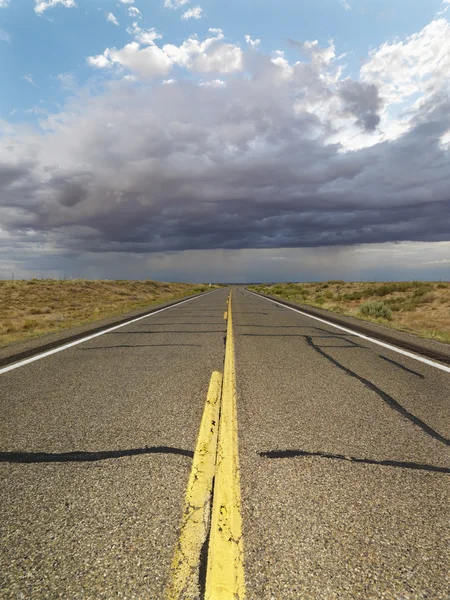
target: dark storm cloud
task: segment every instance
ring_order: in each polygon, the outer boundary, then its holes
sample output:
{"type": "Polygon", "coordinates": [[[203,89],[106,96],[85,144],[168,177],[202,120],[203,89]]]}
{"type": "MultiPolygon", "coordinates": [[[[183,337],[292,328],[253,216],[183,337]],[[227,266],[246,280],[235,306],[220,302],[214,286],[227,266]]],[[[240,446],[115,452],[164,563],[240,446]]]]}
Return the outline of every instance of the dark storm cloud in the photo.
{"type": "Polygon", "coordinates": [[[382,107],[382,102],[377,87],[373,84],[366,84],[350,80],[344,80],[339,87],[339,93],[345,105],[346,110],[357,118],[357,121],[366,131],[373,132],[380,122],[380,118],[379,113],[382,107]]]}
{"type": "Polygon", "coordinates": [[[375,85],[346,80],[333,85],[319,76],[329,56],[318,54],[311,64],[299,63],[293,67],[276,65],[266,58],[251,58],[258,63],[251,78],[230,79],[226,88],[203,87],[189,83],[140,88],[128,83],[114,83],[100,96],[74,99],[64,112],[48,120],[44,134],[24,137],[21,144],[9,151],[15,166],[0,161],[0,225],[24,244],[30,231],[68,252],[139,252],[221,248],[226,249],[329,246],[409,240],[436,241],[450,239],[450,172],[447,151],[441,147],[440,139],[450,128],[450,102],[446,95],[429,96],[408,132],[394,140],[350,152],[342,152],[342,146],[327,141],[342,126],[334,121],[348,116],[364,132],[372,132],[379,123],[382,101],[375,85]]]}

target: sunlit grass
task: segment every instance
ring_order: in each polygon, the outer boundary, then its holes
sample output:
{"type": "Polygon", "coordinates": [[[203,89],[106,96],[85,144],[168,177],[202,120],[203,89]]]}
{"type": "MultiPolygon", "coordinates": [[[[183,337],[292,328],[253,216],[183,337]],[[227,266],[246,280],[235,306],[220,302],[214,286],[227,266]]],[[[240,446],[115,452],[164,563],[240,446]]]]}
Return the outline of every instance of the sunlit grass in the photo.
{"type": "Polygon", "coordinates": [[[422,337],[450,343],[450,283],[446,282],[347,282],[335,280],[321,283],[292,283],[250,286],[256,291],[291,300],[296,303],[319,307],[342,314],[382,324],[396,329],[413,333],[422,337]]]}
{"type": "Polygon", "coordinates": [[[0,346],[40,335],[118,315],[137,309],[198,293],[207,289],[207,285],[179,283],[169,283],[150,281],[100,281],[80,280],[62,281],[49,279],[43,280],[32,279],[25,281],[0,281],[0,346]]]}

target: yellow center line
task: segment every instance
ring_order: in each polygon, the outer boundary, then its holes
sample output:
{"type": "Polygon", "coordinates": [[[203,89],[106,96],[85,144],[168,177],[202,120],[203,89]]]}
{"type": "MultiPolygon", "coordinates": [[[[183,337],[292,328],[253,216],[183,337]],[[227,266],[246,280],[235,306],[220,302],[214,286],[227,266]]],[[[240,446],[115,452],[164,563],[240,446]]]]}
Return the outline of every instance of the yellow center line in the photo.
{"type": "Polygon", "coordinates": [[[245,597],[245,586],[242,529],[240,481],[238,451],[236,400],[235,360],[232,318],[232,294],[230,293],[228,305],[228,318],[220,419],[216,468],[213,497],[210,537],[208,552],[205,600],[218,600],[227,599],[240,600],[245,597]]]}
{"type": "Polygon", "coordinates": [[[219,415],[222,381],[222,374],[218,372],[212,372],[209,389],[200,427],[185,499],[185,506],[178,543],[175,549],[169,580],[166,590],[166,598],[172,600],[188,597],[197,597],[198,592],[199,570],[201,550],[208,533],[210,517],[210,506],[212,487],[215,470],[219,415]]]}
{"type": "Polygon", "coordinates": [[[210,535],[207,558],[205,600],[242,600],[245,596],[240,483],[237,424],[234,341],[233,334],[231,300],[231,292],[228,299],[228,309],[224,316],[227,320],[227,329],[223,379],[218,371],[212,374],[207,400],[202,419],[186,494],[185,507],[178,544],[175,550],[166,595],[167,600],[177,600],[198,597],[201,552],[209,531],[210,535]]]}

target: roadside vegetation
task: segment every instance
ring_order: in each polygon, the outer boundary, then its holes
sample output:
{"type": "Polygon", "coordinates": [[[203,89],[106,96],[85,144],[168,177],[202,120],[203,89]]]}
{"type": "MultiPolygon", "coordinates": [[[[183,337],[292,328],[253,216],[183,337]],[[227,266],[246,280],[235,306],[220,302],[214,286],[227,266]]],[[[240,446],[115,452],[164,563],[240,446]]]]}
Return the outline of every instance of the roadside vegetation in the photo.
{"type": "Polygon", "coordinates": [[[0,280],[0,348],[10,343],[115,316],[137,309],[199,293],[209,289],[206,284],[168,283],[152,281],[93,281],[81,279],[68,281],[47,279],[43,280],[33,279],[14,281],[0,280]]]}
{"type": "Polygon", "coordinates": [[[297,303],[321,308],[334,312],[382,324],[403,331],[413,333],[422,337],[450,343],[450,282],[393,282],[385,283],[371,282],[363,283],[332,280],[321,283],[304,283],[268,284],[251,286],[250,289],[289,300],[297,303]]]}

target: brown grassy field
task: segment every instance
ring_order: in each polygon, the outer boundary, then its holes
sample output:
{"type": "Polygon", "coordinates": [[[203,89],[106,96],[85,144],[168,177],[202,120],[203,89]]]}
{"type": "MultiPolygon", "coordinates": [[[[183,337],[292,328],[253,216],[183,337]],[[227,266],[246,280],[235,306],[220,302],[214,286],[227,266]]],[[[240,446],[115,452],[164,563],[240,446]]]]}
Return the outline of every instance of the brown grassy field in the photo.
{"type": "Polygon", "coordinates": [[[363,283],[331,280],[323,283],[293,283],[251,286],[257,291],[287,299],[298,303],[322,308],[335,312],[379,323],[396,329],[443,342],[450,343],[450,283],[440,282],[371,282],[363,283]]]}
{"type": "Polygon", "coordinates": [[[100,281],[78,280],[66,281],[33,279],[25,281],[0,281],[0,347],[13,342],[110,317],[122,314],[141,307],[145,307],[202,292],[207,289],[206,285],[180,283],[169,283],[150,281],[100,281]]]}

